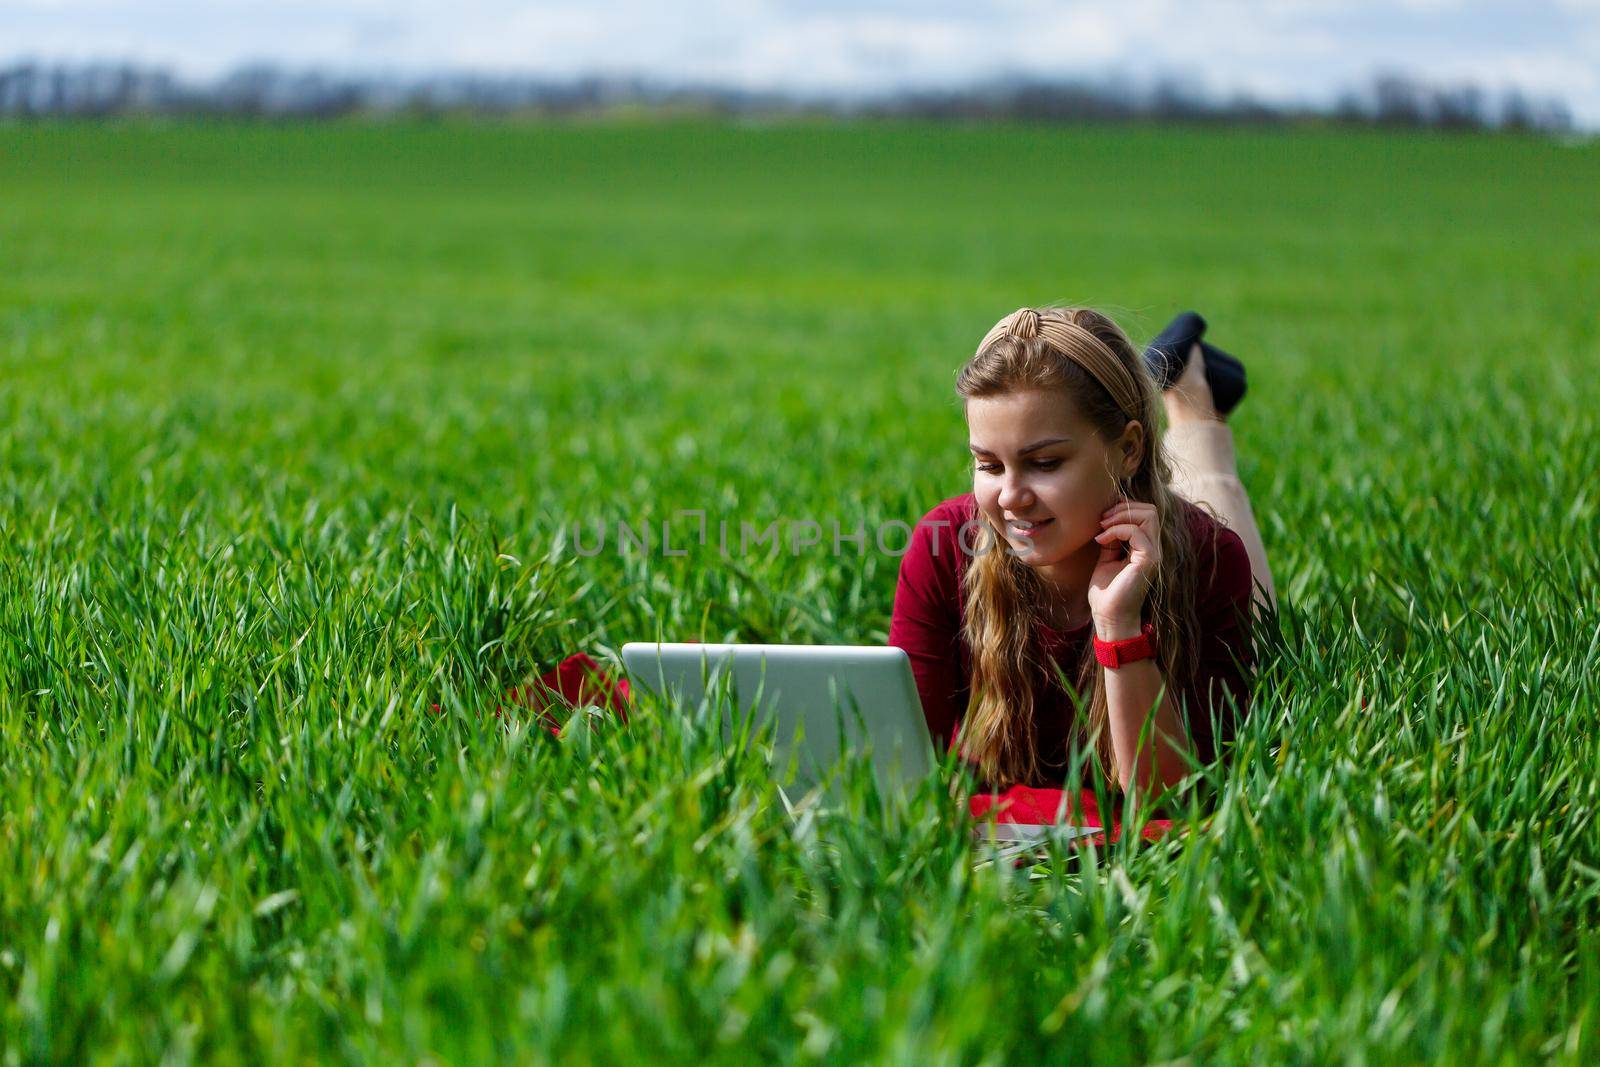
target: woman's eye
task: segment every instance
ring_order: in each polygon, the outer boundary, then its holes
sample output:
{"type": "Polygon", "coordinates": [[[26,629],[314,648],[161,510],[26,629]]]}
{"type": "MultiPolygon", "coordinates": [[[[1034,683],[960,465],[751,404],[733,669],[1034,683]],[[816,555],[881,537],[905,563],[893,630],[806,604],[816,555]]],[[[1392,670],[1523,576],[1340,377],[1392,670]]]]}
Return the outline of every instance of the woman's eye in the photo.
{"type": "MultiPolygon", "coordinates": [[[[1058,459],[1036,461],[1033,466],[1040,471],[1052,471],[1059,467],[1062,461],[1058,459]]],[[[978,464],[975,469],[984,473],[997,473],[1003,468],[998,464],[978,464]]]]}

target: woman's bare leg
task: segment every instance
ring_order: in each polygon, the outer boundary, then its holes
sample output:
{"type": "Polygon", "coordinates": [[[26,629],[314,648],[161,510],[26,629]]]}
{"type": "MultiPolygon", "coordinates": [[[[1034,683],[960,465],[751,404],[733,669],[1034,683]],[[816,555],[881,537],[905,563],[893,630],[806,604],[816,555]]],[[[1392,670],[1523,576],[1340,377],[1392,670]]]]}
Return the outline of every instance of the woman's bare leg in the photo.
{"type": "Polygon", "coordinates": [[[1164,443],[1173,474],[1173,488],[1188,500],[1208,507],[1224,524],[1240,536],[1250,560],[1253,580],[1258,583],[1257,604],[1276,608],[1275,589],[1261,536],[1245,489],[1238,475],[1232,432],[1213,405],[1210,387],[1205,378],[1199,345],[1195,345],[1182,375],[1163,393],[1169,421],[1164,443]]]}

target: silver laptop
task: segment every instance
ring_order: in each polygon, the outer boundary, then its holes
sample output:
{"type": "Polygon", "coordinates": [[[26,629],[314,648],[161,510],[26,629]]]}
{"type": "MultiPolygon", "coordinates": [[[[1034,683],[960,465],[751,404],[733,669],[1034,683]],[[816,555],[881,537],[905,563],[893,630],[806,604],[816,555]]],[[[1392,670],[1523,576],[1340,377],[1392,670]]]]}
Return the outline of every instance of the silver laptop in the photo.
{"type": "Polygon", "coordinates": [[[908,656],[901,648],[868,646],[663,643],[633,642],[624,645],[620,655],[629,674],[642,687],[691,707],[726,685],[738,711],[750,714],[754,725],[774,724],[775,767],[782,769],[796,763],[794,779],[778,783],[789,803],[821,782],[837,765],[841,752],[870,753],[871,765],[881,793],[899,792],[925,777],[936,763],[908,656]]]}
{"type": "MultiPolygon", "coordinates": [[[[664,643],[625,643],[620,655],[633,681],[659,695],[672,695],[682,706],[695,707],[710,689],[716,695],[725,686],[738,710],[751,712],[754,724],[775,720],[775,768],[787,768],[797,755],[794,778],[778,782],[780,794],[791,812],[822,793],[812,791],[837,764],[842,744],[857,753],[869,748],[874,776],[883,795],[898,794],[927,775],[937,763],[906,652],[894,647],[861,646],[664,643]]],[[[984,863],[1037,855],[1050,837],[1062,842],[1102,831],[1068,824],[1046,826],[984,822],[972,827],[984,863]]]]}

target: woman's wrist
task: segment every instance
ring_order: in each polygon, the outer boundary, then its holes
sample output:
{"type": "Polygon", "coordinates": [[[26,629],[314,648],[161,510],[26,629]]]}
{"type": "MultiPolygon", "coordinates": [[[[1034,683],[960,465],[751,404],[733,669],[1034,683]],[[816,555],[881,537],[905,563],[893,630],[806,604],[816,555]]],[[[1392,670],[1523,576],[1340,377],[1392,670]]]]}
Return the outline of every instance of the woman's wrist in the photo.
{"type": "MultiPolygon", "coordinates": [[[[1108,639],[1096,635],[1093,641],[1094,658],[1104,667],[1115,670],[1132,663],[1155,658],[1157,654],[1154,629],[1150,624],[1144,623],[1132,637],[1108,639]]],[[[1111,627],[1111,632],[1120,633],[1123,629],[1120,625],[1111,627]]]]}
{"type": "Polygon", "coordinates": [[[1094,635],[1103,641],[1115,641],[1131,639],[1138,636],[1142,631],[1142,621],[1137,615],[1131,618],[1111,617],[1094,617],[1094,635]]]}

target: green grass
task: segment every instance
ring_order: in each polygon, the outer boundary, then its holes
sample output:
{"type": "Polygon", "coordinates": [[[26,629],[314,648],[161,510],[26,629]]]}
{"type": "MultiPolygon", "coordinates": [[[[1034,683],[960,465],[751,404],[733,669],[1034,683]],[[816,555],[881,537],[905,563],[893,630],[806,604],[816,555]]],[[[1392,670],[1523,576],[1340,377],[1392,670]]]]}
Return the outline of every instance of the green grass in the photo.
{"type": "Polygon", "coordinates": [[[1600,419],[1600,144],[1360,133],[863,126],[203,127],[0,127],[0,1044],[4,1062],[246,1060],[886,1061],[913,1064],[1160,1061],[1593,1062],[1600,1051],[1600,419]],[[1055,299],[1107,307],[1141,340],[1180,307],[1198,306],[1252,374],[1235,432],[1286,608],[1214,820],[1204,834],[1020,870],[974,869],[958,809],[930,785],[908,807],[790,824],[756,752],[723,753],[705,718],[642,707],[630,727],[575,728],[563,741],[483,715],[504,687],[565,655],[643,636],[795,642],[884,640],[898,560],[872,551],[579,557],[559,531],[575,522],[655,521],[696,506],[729,520],[908,521],[967,484],[953,372],[999,314],[1055,299]]]}

